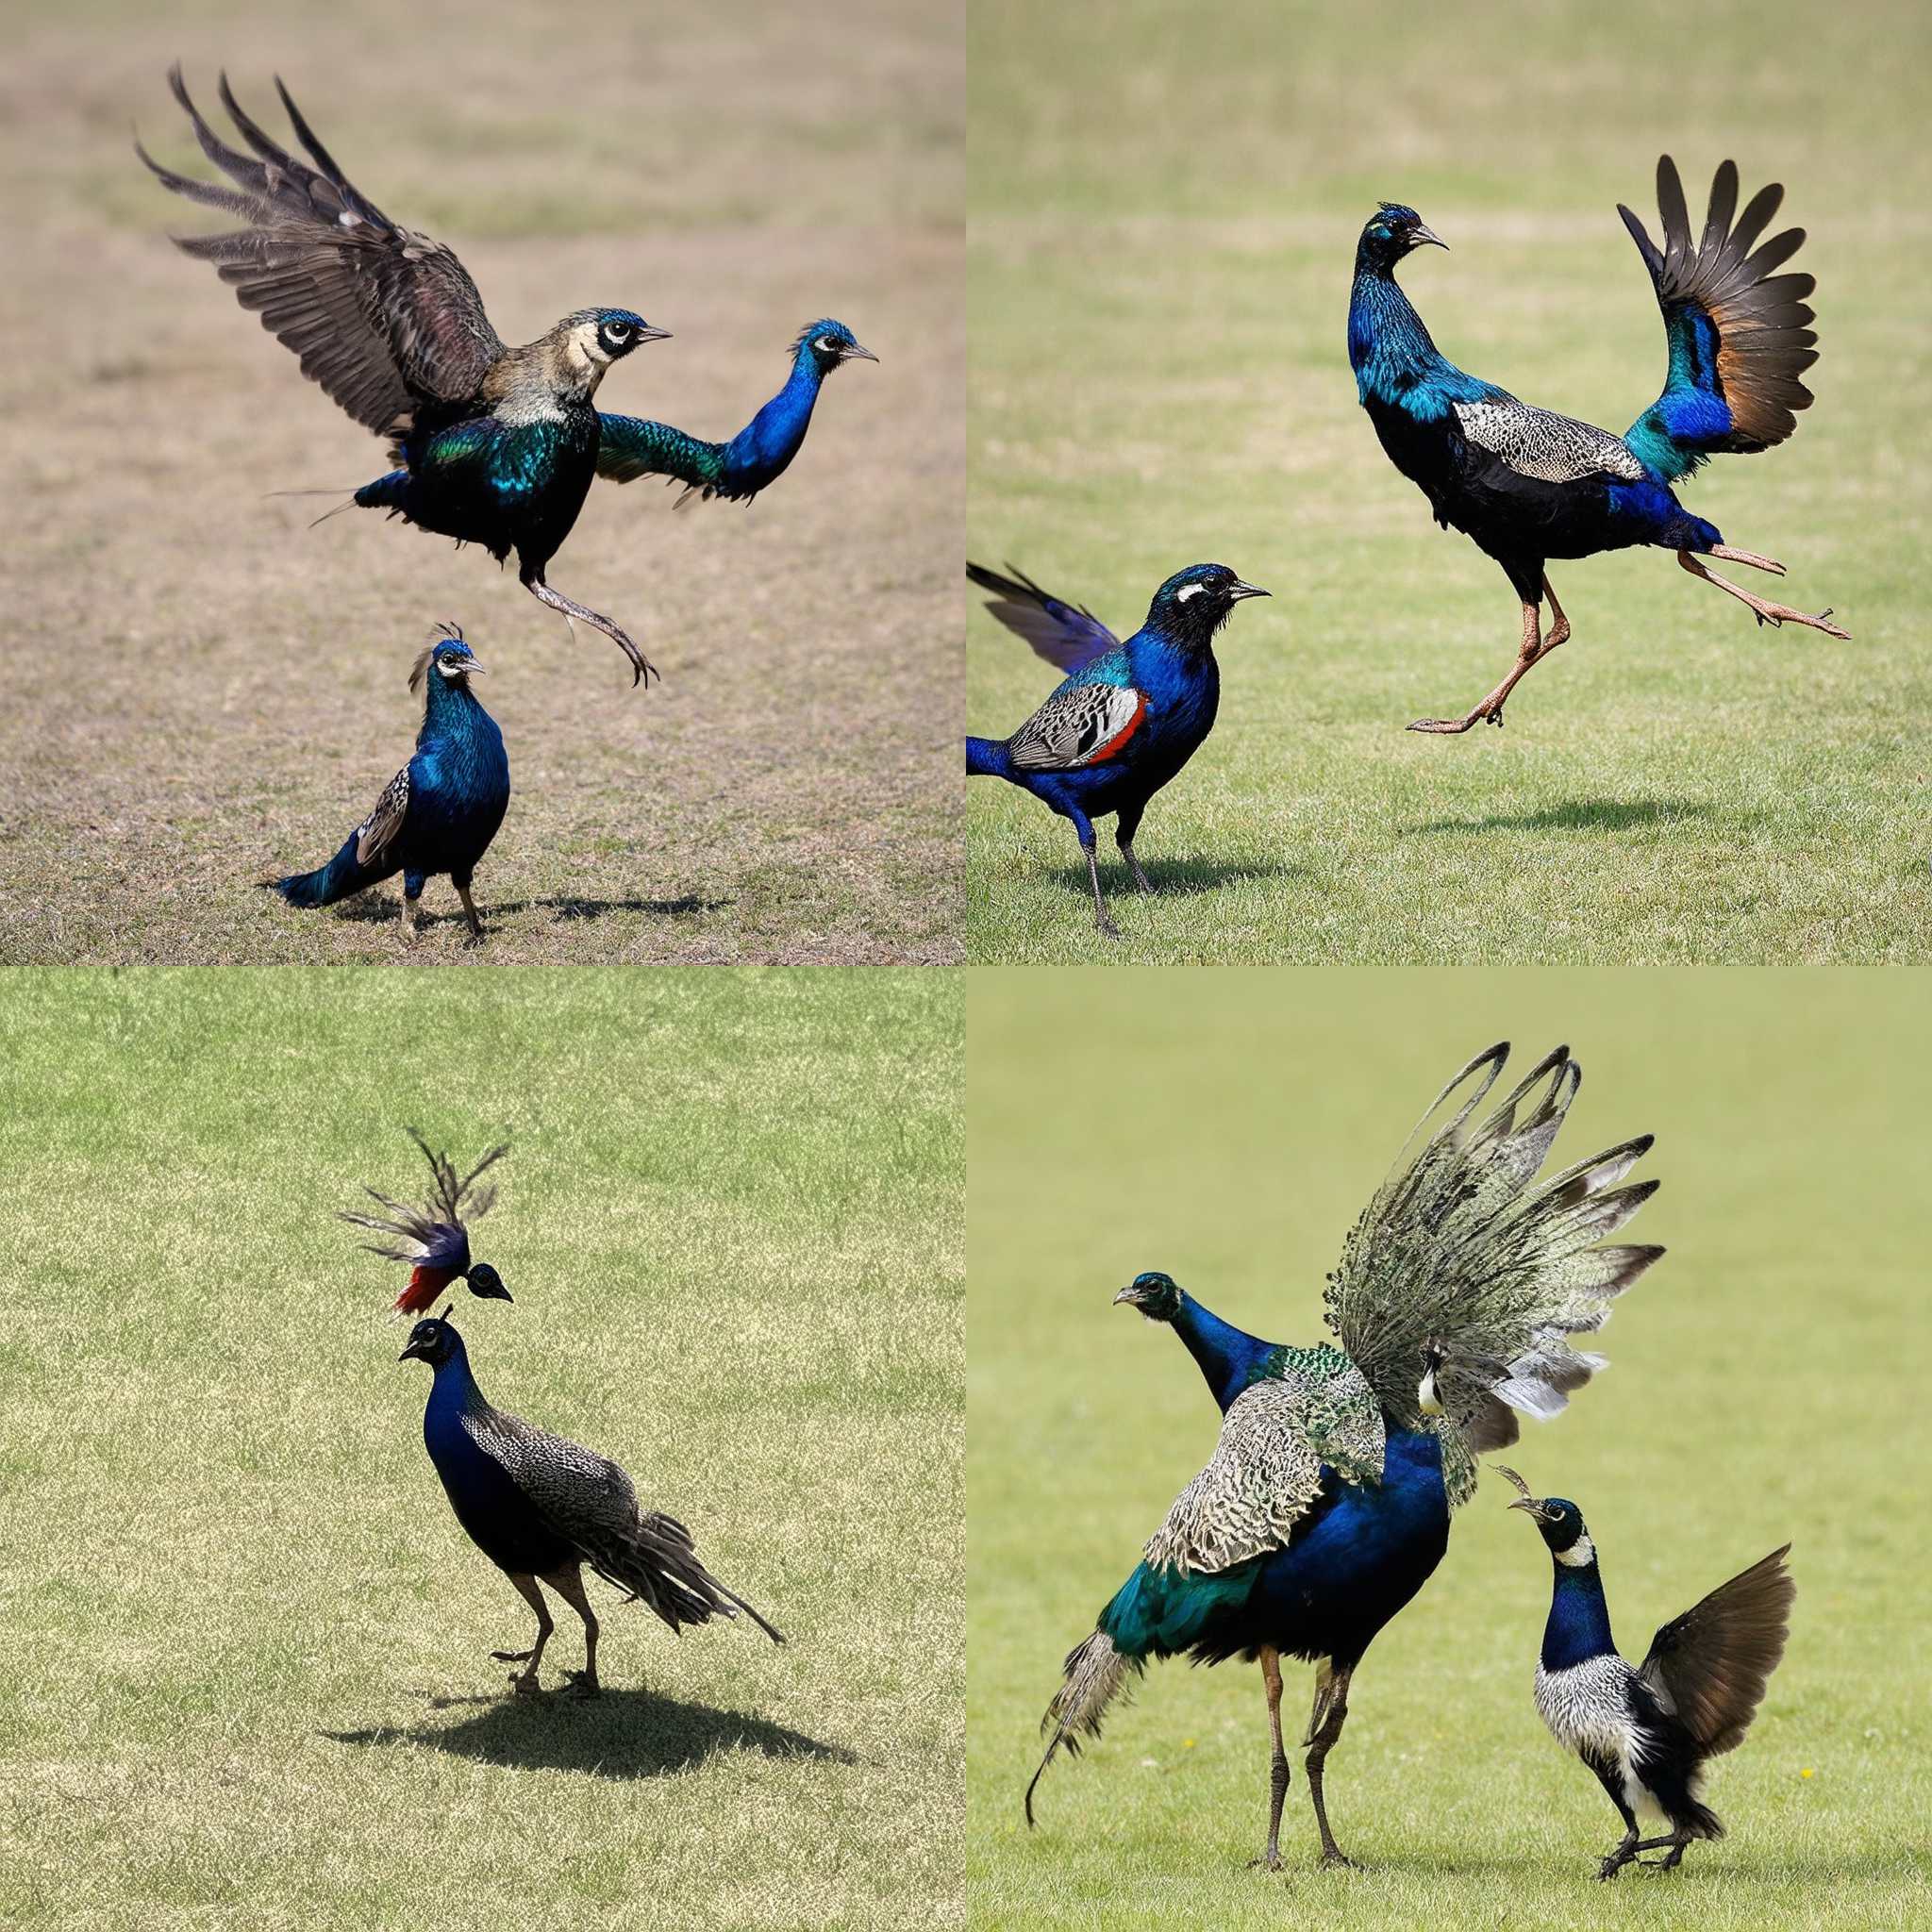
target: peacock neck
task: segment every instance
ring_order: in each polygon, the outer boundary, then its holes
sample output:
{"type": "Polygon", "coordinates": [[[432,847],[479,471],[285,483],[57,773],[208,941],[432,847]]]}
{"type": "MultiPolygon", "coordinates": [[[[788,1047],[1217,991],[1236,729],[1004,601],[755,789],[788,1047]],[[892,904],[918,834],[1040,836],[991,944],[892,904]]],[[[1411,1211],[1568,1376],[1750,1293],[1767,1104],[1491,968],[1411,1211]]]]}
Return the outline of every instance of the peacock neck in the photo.
{"type": "Polygon", "coordinates": [[[434,1366],[432,1386],[425,1412],[425,1431],[433,1434],[438,1424],[454,1421],[464,1413],[489,1406],[473,1375],[465,1352],[459,1347],[434,1366]]]}
{"type": "Polygon", "coordinates": [[[802,350],[784,387],[760,410],[726,448],[724,468],[727,481],[737,490],[762,489],[783,473],[803,442],[824,375],[808,350],[802,350]]]}
{"type": "Polygon", "coordinates": [[[470,688],[467,679],[447,679],[433,669],[428,673],[423,732],[424,737],[461,735],[474,730],[479,719],[485,715],[479,701],[470,688]]]}
{"type": "Polygon", "coordinates": [[[1184,1291],[1178,1291],[1178,1307],[1171,1323],[1201,1370],[1220,1407],[1225,1411],[1239,1394],[1257,1377],[1272,1345],[1245,1333],[1213,1314],[1184,1291]]]}
{"type": "Polygon", "coordinates": [[[1582,1565],[1568,1565],[1559,1558],[1553,1562],[1554,1578],[1552,1601],[1544,1635],[1541,1656],[1543,1669],[1552,1671],[1569,1668],[1616,1651],[1598,1564],[1593,1555],[1582,1565]]]}
{"type": "Polygon", "coordinates": [[[1351,365],[1357,375],[1360,400],[1399,395],[1442,366],[1442,359],[1419,314],[1387,268],[1367,263],[1358,255],[1349,310],[1348,343],[1351,365]]]}

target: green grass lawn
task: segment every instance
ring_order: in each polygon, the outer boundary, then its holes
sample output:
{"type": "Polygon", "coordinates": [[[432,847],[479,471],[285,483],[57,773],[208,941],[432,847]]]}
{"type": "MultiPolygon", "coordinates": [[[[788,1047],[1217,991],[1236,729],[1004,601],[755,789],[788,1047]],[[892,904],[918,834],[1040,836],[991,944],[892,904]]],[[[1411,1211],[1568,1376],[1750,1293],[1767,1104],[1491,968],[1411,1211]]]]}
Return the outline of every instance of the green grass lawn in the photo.
{"type": "MultiPolygon", "coordinates": [[[[960,1921],[962,1179],[958,980],[912,974],[491,973],[431,1004],[412,974],[219,972],[0,979],[0,1299],[5,1308],[0,1585],[0,1923],[67,1928],[951,1924],[960,1921]],[[364,1181],[415,1192],[408,1124],[462,1153],[514,1142],[477,1248],[501,1269],[516,1305],[458,1300],[456,1316],[491,1398],[624,1462],[644,1500],[687,1521],[706,1560],[789,1634],[777,1649],[747,1624],[672,1634],[600,1584],[602,1701],[515,1703],[488,1651],[527,1641],[528,1611],[452,1518],[420,1439],[427,1371],[395,1360],[406,1331],[381,1319],[401,1277],[332,1217],[364,1181]]],[[[546,1667],[581,1661],[576,1620],[563,1609],[546,1667]]]]}
{"type": "MultiPolygon", "coordinates": [[[[1924,1081],[1932,1027],[1916,976],[1851,973],[1616,974],[1584,969],[1530,973],[974,974],[970,993],[968,1815],[974,1920],[986,1925],[1916,1927],[1932,1920],[1924,1840],[1932,1721],[1924,1625],[1921,1368],[1924,1359],[1924,1081]],[[1788,1538],[1799,1589],[1791,1644],[1749,1739],[1712,1769],[1710,1799],[1732,1831],[1668,1879],[1633,1872],[1606,1889],[1592,1873],[1621,1829],[1599,1788],[1542,1732],[1530,1681],[1548,1600],[1549,1558],[1495,1479],[1460,1513],[1441,1569],[1368,1653],[1326,1785],[1338,1839],[1366,1870],[1322,1873],[1297,1750],[1278,1878],[1244,1870],[1265,1829],[1267,1729],[1257,1670],[1157,1665],[1091,1753],[1047,1773],[1030,1836],[1020,1810],[1062,1654],[1083,1635],[1215,1441],[1215,1409],[1180,1344],[1108,1300],[1141,1268],[1165,1268],[1225,1318],[1276,1341],[1322,1340],[1320,1291],[1345,1233],[1428,1100],[1459,1063],[1499,1036],[1515,1040],[1519,1065],[1568,1039],[1588,1076],[1556,1152],[1563,1163],[1649,1129],[1663,1188],[1632,1231],[1671,1250],[1623,1304],[1601,1342],[1613,1365],[1555,1424],[1531,1427],[1509,1457],[1540,1491],[1575,1498],[1597,1537],[1622,1648],[1641,1657],[1654,1627],[1788,1538]]],[[[1284,1701],[1301,1736],[1312,1674],[1296,1666],[1284,1701]]]]}
{"type": "MultiPolygon", "coordinates": [[[[1161,896],[1137,903],[1117,862],[1104,874],[1125,940],[1095,935],[1072,828],[998,781],[969,786],[968,955],[979,960],[1891,960],[1924,958],[1932,909],[1925,714],[1932,641],[1917,608],[1929,477],[1921,426],[1932,403],[1922,307],[1932,177],[1917,113],[1932,16],[1904,4],[1818,10],[1790,4],[1615,8],[1509,3],[1424,15],[1382,0],[1339,8],[1233,0],[1206,31],[1186,9],[1147,0],[1111,9],[1102,37],[1085,13],[988,0],[973,8],[970,46],[969,554],[1015,563],[1126,633],[1172,570],[1217,558],[1276,593],[1239,611],[1221,640],[1222,722],[1190,769],[1151,806],[1137,844],[1161,896]],[[1505,673],[1519,640],[1518,605],[1501,571],[1459,534],[1440,532],[1358,409],[1342,340],[1355,239],[1379,196],[1411,201],[1453,248],[1411,260],[1403,278],[1446,355],[1531,401],[1622,430],[1659,391],[1665,354],[1651,284],[1614,211],[1621,199],[1655,222],[1653,166],[1663,150],[1677,158],[1699,221],[1715,163],[1734,155],[1750,190],[1780,178],[1819,288],[1817,401],[1791,443],[1762,458],[1719,459],[1684,494],[1733,541],[1786,561],[1785,602],[1838,610],[1856,641],[1757,628],[1743,608],[1649,550],[1552,568],[1575,639],[1518,690],[1505,729],[1443,740],[1404,734],[1412,718],[1464,710],[1505,673]]],[[[1054,676],[974,601],[969,637],[968,728],[1004,736],[1046,694],[1054,676]]]]}

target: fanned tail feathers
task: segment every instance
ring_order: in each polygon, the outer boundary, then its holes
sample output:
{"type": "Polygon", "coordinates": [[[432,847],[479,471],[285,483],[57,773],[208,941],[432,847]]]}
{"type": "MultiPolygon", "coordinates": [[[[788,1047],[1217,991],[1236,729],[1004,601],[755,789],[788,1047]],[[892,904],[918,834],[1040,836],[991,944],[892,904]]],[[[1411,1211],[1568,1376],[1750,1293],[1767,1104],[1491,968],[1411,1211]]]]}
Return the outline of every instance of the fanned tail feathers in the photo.
{"type": "Polygon", "coordinates": [[[1387,1409],[1403,1426],[1420,1426],[1424,1348],[1434,1341],[1444,1353],[1436,1379],[1452,1503],[1462,1501],[1474,1488],[1474,1457],[1517,1441],[1520,1412],[1549,1419],[1604,1365],[1604,1357],[1572,1349],[1569,1337],[1602,1327],[1615,1300],[1664,1252],[1657,1246],[1596,1245],[1629,1222],[1659,1183],[1620,1184],[1653,1142],[1648,1134],[1620,1143],[1532,1187],[1580,1085],[1581,1070],[1563,1046],[1548,1054],[1479,1124],[1472,1124],[1508,1058],[1504,1042],[1473,1059],[1443,1090],[1408,1142],[1418,1150],[1382,1186],[1352,1232],[1326,1294],[1327,1321],[1387,1409]]]}
{"type": "Polygon", "coordinates": [[[1138,1674],[1144,1671],[1144,1659],[1123,1657],[1106,1634],[1096,1629],[1065,1658],[1063,1683],[1051,1701],[1041,1723],[1042,1734],[1050,1737],[1045,1752],[1026,1790],[1024,1808],[1029,1829],[1033,1824],[1033,1794],[1041,1775],[1062,1746],[1070,1757],[1078,1757],[1083,1740],[1098,1740],[1106,1708],[1125,1686],[1129,1674],[1138,1674]]]}
{"type": "Polygon", "coordinates": [[[642,1513],[629,1536],[582,1541],[585,1557],[598,1574],[658,1614],[676,1634],[684,1625],[701,1624],[718,1614],[732,1620],[742,1610],[774,1642],[784,1643],[784,1636],[746,1602],[711,1574],[697,1557],[690,1531],[679,1521],[660,1512],[642,1513]]]}

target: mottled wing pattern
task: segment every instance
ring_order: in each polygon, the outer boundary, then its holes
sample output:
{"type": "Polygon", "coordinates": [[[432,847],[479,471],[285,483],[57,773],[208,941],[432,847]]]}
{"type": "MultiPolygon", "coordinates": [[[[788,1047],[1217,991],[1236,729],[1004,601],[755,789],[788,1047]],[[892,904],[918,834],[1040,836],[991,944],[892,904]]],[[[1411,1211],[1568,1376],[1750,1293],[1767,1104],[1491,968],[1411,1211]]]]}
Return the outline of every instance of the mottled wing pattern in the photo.
{"type": "Polygon", "coordinates": [[[1657,402],[1625,433],[1630,445],[1669,481],[1690,475],[1712,454],[1760,451],[1786,440],[1795,429],[1795,415],[1814,400],[1800,377],[1817,358],[1809,298],[1816,285],[1810,274],[1774,274],[1806,240],[1803,228],[1790,228],[1758,244],[1784,197],[1780,184],[1762,189],[1735,220],[1740,186],[1738,169],[1728,158],[1715,171],[1703,234],[1693,240],[1681,180],[1671,157],[1658,159],[1657,188],[1663,245],[1654,243],[1640,218],[1621,203],[1618,209],[1651,275],[1665,325],[1668,358],[1667,381],[1657,402]]]}
{"type": "Polygon", "coordinates": [[[1139,727],[1146,712],[1146,695],[1131,684],[1099,679],[1069,680],[1061,685],[1008,741],[1008,752],[1015,768],[1037,771],[1071,771],[1099,763],[1118,755],[1139,727]]]}
{"type": "Polygon", "coordinates": [[[994,594],[985,608],[1003,625],[1028,643],[1036,654],[1071,676],[1099,657],[1119,647],[1119,639],[1085,607],[1073,605],[1045,591],[1028,576],[1008,565],[1008,576],[969,561],[966,568],[969,580],[994,594]]]}
{"type": "Polygon", "coordinates": [[[358,866],[370,866],[401,831],[406,819],[410,792],[410,771],[407,764],[389,781],[370,813],[358,828],[356,856],[358,866]]]}
{"type": "Polygon", "coordinates": [[[1666,1709],[1674,1712],[1709,1756],[1734,1749],[1746,1733],[1786,1644],[1795,1584],[1785,1565],[1789,1543],[1711,1592],[1693,1608],[1659,1628],[1638,1674],[1666,1709]]]}
{"type": "Polygon", "coordinates": [[[724,470],[724,445],[693,437],[669,425],[616,414],[601,414],[597,468],[599,475],[621,484],[654,475],[683,484],[708,499],[716,492],[724,470]]]}
{"type": "Polygon", "coordinates": [[[1381,1425],[1366,1383],[1339,1352],[1328,1350],[1343,1370],[1320,1383],[1299,1374],[1254,1383],[1227,1409],[1214,1456],[1183,1492],[1143,1554],[1149,1566],[1216,1574],[1289,1542],[1294,1526],[1320,1491],[1324,1461],[1343,1463],[1351,1480],[1378,1480],[1382,1471],[1381,1425]]]}
{"type": "Polygon", "coordinates": [[[475,396],[486,372],[505,352],[467,271],[449,248],[397,225],[350,185],[277,81],[293,130],[316,166],[295,159],[240,109],[224,75],[220,97],[257,159],[230,148],[213,132],[190,100],[177,65],[169,79],[203,150],[235,186],[203,183],[161,167],[136,143],[141,158],[168,189],[248,224],[233,233],[176,240],[185,253],[214,263],[239,301],[299,358],[304,372],[355,419],[381,434],[399,433],[422,403],[461,403],[475,396]]]}
{"type": "Polygon", "coordinates": [[[1474,1457],[1516,1441],[1519,1413],[1553,1417],[1605,1362],[1570,1345],[1570,1337],[1602,1327],[1615,1299],[1664,1252],[1654,1245],[1597,1245],[1627,1224],[1656,1190],[1657,1182],[1619,1185],[1653,1142],[1648,1134],[1624,1141],[1537,1185],[1538,1175],[1580,1084],[1580,1069],[1562,1046],[1544,1057],[1485,1119],[1476,1118],[1509,1053],[1506,1042],[1475,1058],[1438,1096],[1399,1161],[1353,1228],[1325,1293],[1328,1324],[1390,1415],[1403,1427],[1426,1426],[1419,1401],[1425,1344],[1439,1343],[1445,1357],[1436,1374],[1451,1502],[1460,1503],[1474,1488],[1474,1457]]]}
{"type": "Polygon", "coordinates": [[[1586,423],[1509,399],[1501,401],[1457,402],[1452,406],[1466,441],[1496,457],[1518,475],[1557,484],[1604,473],[1633,482],[1644,476],[1643,466],[1621,438],[1586,423]]]}

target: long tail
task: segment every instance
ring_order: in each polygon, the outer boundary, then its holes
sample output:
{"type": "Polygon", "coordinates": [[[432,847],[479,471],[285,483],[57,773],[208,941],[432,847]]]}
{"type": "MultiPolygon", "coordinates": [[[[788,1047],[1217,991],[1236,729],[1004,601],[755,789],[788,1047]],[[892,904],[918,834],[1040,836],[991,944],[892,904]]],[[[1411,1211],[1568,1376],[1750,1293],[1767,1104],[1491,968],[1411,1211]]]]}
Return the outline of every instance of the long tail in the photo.
{"type": "Polygon", "coordinates": [[[775,1643],[785,1643],[785,1637],[756,1609],[709,1573],[696,1556],[691,1533],[680,1522],[659,1512],[641,1515],[633,1534],[623,1541],[586,1549],[586,1557],[599,1574],[656,1612],[675,1633],[687,1624],[701,1624],[716,1615],[734,1620],[741,1610],[775,1643]]]}
{"type": "Polygon", "coordinates": [[[1144,1659],[1124,1657],[1105,1633],[1095,1629],[1065,1660],[1062,1685],[1053,1698],[1042,1720],[1042,1734],[1050,1734],[1045,1753],[1027,1788],[1024,1806],[1029,1829],[1034,1825],[1033,1794],[1041,1775],[1063,1745],[1070,1757],[1078,1757],[1084,1740],[1098,1740],[1106,1708],[1126,1685],[1127,1676],[1144,1672],[1144,1659]]]}
{"type": "Polygon", "coordinates": [[[358,834],[352,831],[338,853],[323,867],[311,872],[259,882],[266,889],[275,891],[292,906],[318,908],[333,904],[392,875],[400,868],[395,862],[363,866],[357,861],[358,834]]]}
{"type": "Polygon", "coordinates": [[[1006,742],[970,736],[965,739],[966,759],[965,769],[968,775],[993,775],[1011,778],[1013,770],[1006,742]]]}

